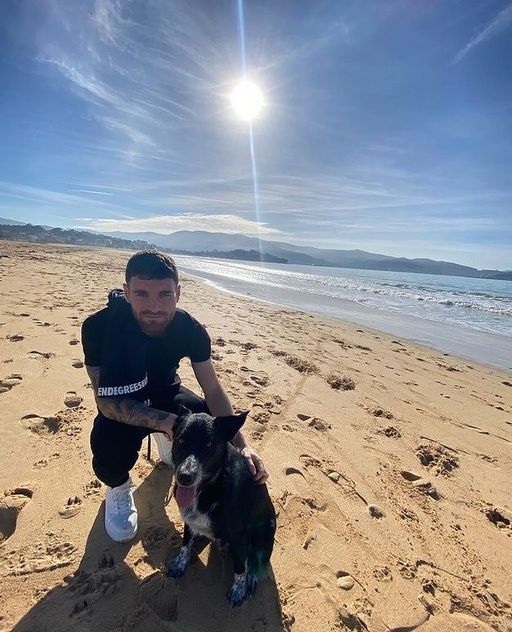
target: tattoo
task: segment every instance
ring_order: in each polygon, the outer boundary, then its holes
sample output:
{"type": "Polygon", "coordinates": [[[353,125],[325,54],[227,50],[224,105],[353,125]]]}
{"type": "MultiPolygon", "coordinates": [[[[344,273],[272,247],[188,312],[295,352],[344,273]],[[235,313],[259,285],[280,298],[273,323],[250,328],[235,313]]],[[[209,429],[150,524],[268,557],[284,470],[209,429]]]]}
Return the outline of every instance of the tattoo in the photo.
{"type": "Polygon", "coordinates": [[[85,366],[91,382],[98,410],[107,418],[134,426],[145,427],[154,430],[161,430],[161,423],[171,415],[170,413],[149,407],[138,401],[133,399],[122,397],[98,397],[97,392],[100,376],[100,367],[85,366]]]}

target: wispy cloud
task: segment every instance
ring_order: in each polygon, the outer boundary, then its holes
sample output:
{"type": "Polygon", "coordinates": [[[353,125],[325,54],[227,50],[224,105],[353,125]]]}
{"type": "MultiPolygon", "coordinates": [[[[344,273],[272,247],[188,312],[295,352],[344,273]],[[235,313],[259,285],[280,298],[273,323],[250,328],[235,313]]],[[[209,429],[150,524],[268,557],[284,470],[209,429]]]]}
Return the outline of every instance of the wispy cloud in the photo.
{"type": "Polygon", "coordinates": [[[72,191],[74,192],[72,193],[83,193],[97,195],[111,196],[115,194],[104,191],[98,191],[87,189],[76,189],[72,191]]]}
{"type": "Polygon", "coordinates": [[[204,230],[207,225],[209,232],[221,232],[233,234],[239,233],[259,235],[281,234],[278,230],[272,228],[263,223],[249,220],[232,215],[183,214],[174,216],[160,215],[143,218],[135,218],[122,220],[82,218],[81,222],[83,227],[105,232],[121,231],[126,232],[144,232],[148,231],[163,234],[167,234],[181,230],[204,230]]]}
{"type": "Polygon", "coordinates": [[[45,189],[28,185],[22,185],[15,183],[0,181],[0,200],[3,198],[21,199],[33,202],[39,205],[50,206],[55,209],[74,211],[85,207],[96,210],[104,214],[108,213],[116,216],[127,217],[122,211],[120,207],[111,201],[106,201],[102,200],[100,205],[97,200],[86,195],[76,195],[77,191],[69,193],[60,191],[45,189]]]}
{"type": "Polygon", "coordinates": [[[474,47],[496,36],[512,25],[512,3],[498,13],[494,19],[482,30],[478,33],[462,48],[458,52],[454,58],[453,63],[456,64],[460,62],[474,47]]]}

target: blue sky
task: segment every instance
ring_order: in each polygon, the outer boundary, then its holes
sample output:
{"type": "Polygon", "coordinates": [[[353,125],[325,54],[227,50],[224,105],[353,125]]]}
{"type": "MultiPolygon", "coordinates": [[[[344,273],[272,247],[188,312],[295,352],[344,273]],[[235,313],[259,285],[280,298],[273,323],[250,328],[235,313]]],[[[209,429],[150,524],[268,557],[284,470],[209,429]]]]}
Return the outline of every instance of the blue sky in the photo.
{"type": "Polygon", "coordinates": [[[443,259],[486,268],[512,268],[512,2],[489,0],[251,0],[244,3],[247,76],[263,90],[265,106],[253,125],[259,207],[256,213],[247,123],[235,118],[228,98],[242,75],[237,0],[81,0],[4,0],[0,5],[0,216],[56,226],[116,230],[171,232],[183,229],[231,232],[328,248],[356,248],[399,256],[443,259]]]}

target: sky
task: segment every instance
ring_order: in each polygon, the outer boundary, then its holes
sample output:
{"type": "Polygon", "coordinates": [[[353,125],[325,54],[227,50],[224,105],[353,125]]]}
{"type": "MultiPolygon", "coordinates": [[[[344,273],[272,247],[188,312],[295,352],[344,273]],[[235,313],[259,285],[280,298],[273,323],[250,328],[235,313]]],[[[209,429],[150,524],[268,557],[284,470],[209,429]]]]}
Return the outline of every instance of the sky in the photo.
{"type": "Polygon", "coordinates": [[[512,269],[512,1],[490,0],[158,0],[2,0],[0,10],[0,216],[36,224],[108,231],[150,231],[203,230],[235,233],[323,248],[358,249],[395,256],[435,258],[483,268],[512,269]],[[246,76],[262,90],[264,103],[260,115],[251,124],[236,117],[229,95],[244,76],[244,58],[246,76]]]}

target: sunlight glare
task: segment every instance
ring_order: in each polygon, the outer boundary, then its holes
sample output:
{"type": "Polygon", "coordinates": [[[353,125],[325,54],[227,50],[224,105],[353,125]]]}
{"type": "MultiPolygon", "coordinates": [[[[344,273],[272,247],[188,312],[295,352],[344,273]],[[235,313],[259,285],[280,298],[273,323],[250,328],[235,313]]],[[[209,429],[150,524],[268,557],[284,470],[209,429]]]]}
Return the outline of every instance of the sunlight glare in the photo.
{"type": "Polygon", "coordinates": [[[233,108],[238,117],[249,122],[256,117],[260,113],[263,103],[263,96],[261,90],[254,83],[244,80],[232,92],[230,100],[233,108]]]}

